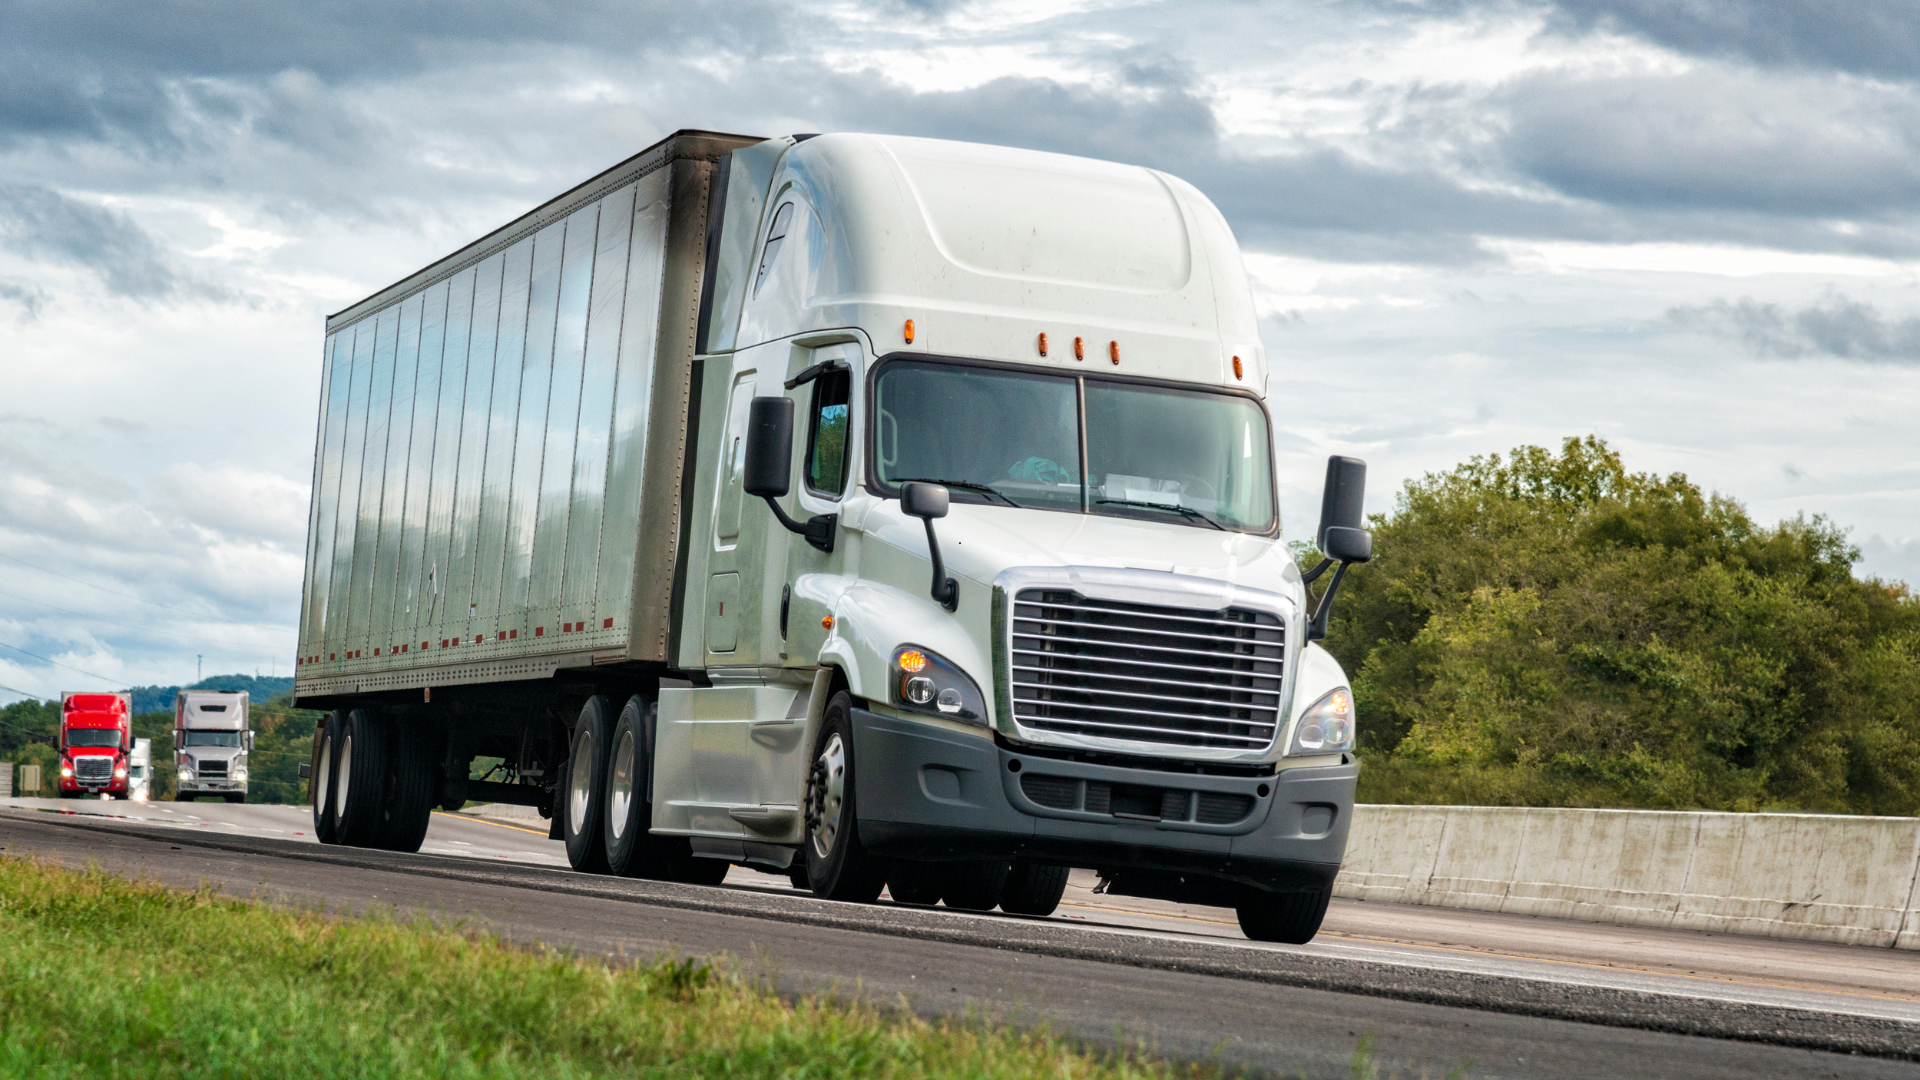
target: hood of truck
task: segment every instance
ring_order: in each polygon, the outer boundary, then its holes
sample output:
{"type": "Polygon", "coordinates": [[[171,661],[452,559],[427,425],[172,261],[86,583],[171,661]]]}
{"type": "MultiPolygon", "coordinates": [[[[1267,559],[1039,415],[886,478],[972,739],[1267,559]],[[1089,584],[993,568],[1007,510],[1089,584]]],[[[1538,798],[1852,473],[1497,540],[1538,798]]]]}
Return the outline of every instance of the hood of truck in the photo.
{"type": "MultiPolygon", "coordinates": [[[[1298,588],[1299,572],[1283,540],[1197,526],[1111,516],[954,502],[947,517],[933,523],[949,571],[989,585],[1001,571],[1012,567],[1093,566],[1147,570],[1199,577],[1289,595],[1298,588]]],[[[925,528],[920,520],[904,516],[897,501],[877,501],[867,509],[863,529],[869,536],[912,552],[926,552],[925,528]]]]}

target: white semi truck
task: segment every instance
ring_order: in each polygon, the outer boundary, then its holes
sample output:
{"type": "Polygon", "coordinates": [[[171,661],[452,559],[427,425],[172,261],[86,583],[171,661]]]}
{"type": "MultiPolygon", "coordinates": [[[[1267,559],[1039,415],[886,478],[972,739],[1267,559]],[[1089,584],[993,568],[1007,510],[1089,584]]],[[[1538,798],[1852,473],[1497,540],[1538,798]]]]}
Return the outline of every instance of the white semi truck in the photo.
{"type": "Polygon", "coordinates": [[[1315,934],[1345,847],[1356,777],[1353,703],[1342,668],[1317,644],[1341,573],[1371,553],[1359,516],[1364,465],[1332,459],[1317,544],[1331,557],[1304,576],[1281,539],[1264,350],[1239,250],[1219,211],[1190,184],[1149,169],[993,146],[853,134],[757,139],[683,131],[328,320],[296,689],[298,705],[326,710],[308,766],[317,834],[328,843],[417,850],[432,807],[485,799],[541,807],[577,870],[713,883],[734,863],[782,875],[828,899],[925,903],[1046,915],[1059,901],[1069,867],[1098,869],[1109,892],[1233,906],[1250,937],[1303,942],[1315,934]],[[1316,610],[1305,583],[1337,566],[1316,610]]]}
{"type": "Polygon", "coordinates": [[[244,802],[248,788],[248,756],[253,745],[249,717],[250,696],[248,692],[178,691],[176,695],[176,720],[174,738],[176,778],[175,801],[190,801],[203,796],[221,796],[225,802],[244,802]]]}

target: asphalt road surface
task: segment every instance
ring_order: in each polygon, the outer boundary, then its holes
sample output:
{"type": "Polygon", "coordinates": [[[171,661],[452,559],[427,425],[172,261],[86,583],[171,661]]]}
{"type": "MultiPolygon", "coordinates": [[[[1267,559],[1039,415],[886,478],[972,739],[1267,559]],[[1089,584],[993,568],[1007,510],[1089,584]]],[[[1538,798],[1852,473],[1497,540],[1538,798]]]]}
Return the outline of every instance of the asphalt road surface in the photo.
{"type": "Polygon", "coordinates": [[[1920,1077],[1920,954],[1336,900],[1320,938],[1304,948],[1246,942],[1226,911],[1094,894],[1092,876],[1076,874],[1059,915],[1042,920],[880,904],[868,907],[818,902],[773,876],[738,869],[716,889],[572,874],[543,820],[499,807],[500,817],[437,813],[419,856],[319,846],[303,808],[215,804],[111,803],[0,799],[0,850],[189,886],[210,881],[238,895],[345,911],[387,908],[471,920],[517,941],[539,941],[613,959],[727,954],[735,968],[774,977],[783,990],[862,994],[932,1014],[974,1011],[1019,1022],[1041,1021],[1097,1044],[1121,1037],[1172,1058],[1225,1061],[1285,1075],[1344,1076],[1358,1036],[1371,1031],[1383,1075],[1442,1077],[1461,1065],[1472,1076],[1920,1077]]]}

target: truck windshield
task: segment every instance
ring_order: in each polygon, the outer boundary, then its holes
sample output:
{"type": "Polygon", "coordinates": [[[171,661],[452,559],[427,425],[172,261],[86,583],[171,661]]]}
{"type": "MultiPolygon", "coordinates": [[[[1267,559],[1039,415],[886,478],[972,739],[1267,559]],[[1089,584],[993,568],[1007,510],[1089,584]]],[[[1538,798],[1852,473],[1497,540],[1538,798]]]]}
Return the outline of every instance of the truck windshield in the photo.
{"type": "Polygon", "coordinates": [[[241,746],[241,733],[236,731],[189,730],[184,731],[183,746],[236,747],[241,746]]]}
{"type": "Polygon", "coordinates": [[[956,500],[1088,512],[1247,532],[1266,532],[1275,524],[1267,417],[1254,401],[1241,396],[1076,376],[1059,376],[953,364],[895,361],[884,367],[875,385],[875,478],[888,489],[910,479],[945,483],[956,500]],[[1080,445],[1084,426],[1086,454],[1083,478],[1080,445]]]}
{"type": "Polygon", "coordinates": [[[67,744],[71,747],[118,747],[121,742],[121,730],[113,728],[74,728],[67,731],[67,744]]]}

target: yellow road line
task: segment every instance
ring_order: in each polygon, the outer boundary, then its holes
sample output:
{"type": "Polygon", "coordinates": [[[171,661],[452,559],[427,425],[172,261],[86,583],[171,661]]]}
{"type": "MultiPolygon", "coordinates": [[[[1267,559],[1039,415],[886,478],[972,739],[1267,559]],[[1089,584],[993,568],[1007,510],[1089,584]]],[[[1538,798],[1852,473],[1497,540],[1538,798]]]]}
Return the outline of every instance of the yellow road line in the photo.
{"type": "Polygon", "coordinates": [[[465,821],[476,822],[533,834],[545,838],[549,836],[550,830],[536,830],[479,817],[471,815],[438,811],[432,811],[434,815],[465,821]]]}

